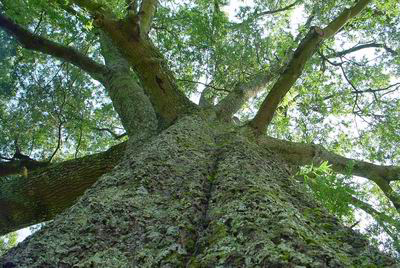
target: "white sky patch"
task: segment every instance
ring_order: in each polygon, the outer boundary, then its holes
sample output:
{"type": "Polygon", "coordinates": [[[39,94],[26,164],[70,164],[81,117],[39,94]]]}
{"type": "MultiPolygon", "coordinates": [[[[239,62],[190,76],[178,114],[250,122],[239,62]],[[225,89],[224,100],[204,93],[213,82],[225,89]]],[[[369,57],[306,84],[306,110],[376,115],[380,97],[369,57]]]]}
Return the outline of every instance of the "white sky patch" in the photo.
{"type": "Polygon", "coordinates": [[[32,233],[29,227],[28,227],[21,229],[17,231],[18,238],[17,239],[17,243],[21,242],[22,241],[32,233]]]}

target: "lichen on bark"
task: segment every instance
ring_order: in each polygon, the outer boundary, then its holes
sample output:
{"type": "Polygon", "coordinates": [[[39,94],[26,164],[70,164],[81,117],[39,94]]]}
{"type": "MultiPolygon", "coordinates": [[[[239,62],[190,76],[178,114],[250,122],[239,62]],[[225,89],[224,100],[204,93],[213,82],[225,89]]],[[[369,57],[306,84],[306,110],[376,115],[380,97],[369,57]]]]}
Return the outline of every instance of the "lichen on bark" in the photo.
{"type": "Polygon", "coordinates": [[[373,248],[358,234],[343,226],[308,195],[300,183],[291,178],[291,170],[277,153],[264,149],[229,125],[217,126],[199,116],[186,116],[160,134],[143,143],[130,147],[125,160],[110,173],[104,176],[80,198],[76,204],[58,216],[49,224],[12,250],[1,260],[3,264],[14,264],[18,267],[268,267],[360,267],[367,264],[377,267],[388,267],[394,264],[392,260],[373,248]]]}

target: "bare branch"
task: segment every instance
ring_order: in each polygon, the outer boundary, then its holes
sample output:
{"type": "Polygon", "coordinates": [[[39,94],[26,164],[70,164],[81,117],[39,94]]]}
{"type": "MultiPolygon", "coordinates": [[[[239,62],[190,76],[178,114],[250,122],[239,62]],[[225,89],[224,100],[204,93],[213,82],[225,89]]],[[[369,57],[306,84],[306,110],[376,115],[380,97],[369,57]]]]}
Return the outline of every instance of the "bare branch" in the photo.
{"type": "Polygon", "coordinates": [[[386,223],[394,225],[398,228],[400,229],[400,223],[387,215],[384,213],[379,211],[374,208],[369,204],[353,196],[352,196],[350,200],[350,203],[354,205],[356,207],[361,209],[372,216],[379,222],[382,224],[385,222],[386,223]]]}
{"type": "Polygon", "coordinates": [[[54,157],[57,153],[60,148],[61,144],[62,136],[62,127],[64,122],[59,122],[58,129],[58,139],[56,148],[50,157],[48,161],[49,162],[51,162],[54,157]]]}
{"type": "Polygon", "coordinates": [[[363,49],[370,48],[382,48],[386,50],[386,51],[394,56],[397,56],[398,54],[399,53],[390,48],[384,44],[374,43],[367,43],[369,44],[364,44],[352,47],[352,48],[337,52],[330,54],[326,56],[328,58],[341,57],[346,55],[363,49]]]}
{"type": "MultiPolygon", "coordinates": [[[[387,86],[388,87],[374,89],[370,88],[365,90],[354,90],[349,93],[351,94],[360,94],[371,93],[375,93],[390,90],[390,92],[393,92],[400,89],[400,82],[387,86]],[[395,89],[393,89],[391,88],[395,87],[395,89]]],[[[334,94],[324,97],[323,100],[327,100],[332,98],[340,94],[341,93],[336,93],[338,94],[334,94]]]]}
{"type": "Polygon", "coordinates": [[[59,44],[30,32],[0,13],[0,28],[2,28],[17,39],[18,41],[24,48],[44,53],[55,57],[73,64],[85,71],[95,79],[99,81],[104,80],[104,76],[108,73],[108,69],[103,65],[98,63],[86,56],[82,54],[73,48],[59,44]]]}
{"type": "Polygon", "coordinates": [[[274,14],[284,11],[286,11],[292,8],[300,2],[300,0],[298,0],[293,3],[289,5],[282,8],[281,8],[274,10],[266,11],[258,13],[254,16],[258,17],[268,15],[274,14]]]}
{"type": "Polygon", "coordinates": [[[12,159],[13,158],[4,157],[0,155],[0,159],[11,161],[12,159]]]}
{"type": "MultiPolygon", "coordinates": [[[[229,121],[232,117],[244,104],[248,99],[255,96],[260,92],[265,89],[267,85],[279,75],[283,71],[285,66],[281,62],[286,60],[277,59],[276,61],[271,64],[269,70],[255,75],[247,81],[242,83],[238,83],[232,91],[223,99],[219,102],[216,108],[218,117],[222,120],[229,121]]],[[[314,14],[311,14],[304,25],[307,29],[314,18],[314,14]]],[[[285,59],[288,59],[292,57],[294,52],[292,51],[286,54],[285,59]]],[[[300,32],[293,42],[298,43],[301,36],[300,32]]]]}
{"type": "Polygon", "coordinates": [[[312,56],[321,42],[325,39],[331,37],[347,23],[351,19],[361,12],[372,0],[359,0],[356,5],[349,9],[346,9],[324,29],[317,27],[312,27],[309,32],[294,52],[293,56],[265,99],[255,117],[250,121],[249,125],[254,131],[258,135],[264,132],[271,121],[279,104],[300,76],[308,59],[312,56]]]}
{"type": "Polygon", "coordinates": [[[199,81],[195,81],[184,79],[177,79],[177,81],[187,82],[190,83],[194,83],[202,85],[206,86],[205,87],[213,89],[217,91],[222,91],[227,92],[229,93],[230,91],[226,89],[222,88],[215,87],[210,84],[212,83],[207,84],[199,81]]]}
{"type": "Polygon", "coordinates": [[[279,104],[298,78],[301,74],[308,59],[313,55],[316,48],[322,40],[321,29],[316,27],[313,27],[302,41],[299,46],[295,51],[292,58],[289,62],[285,69],[278,79],[261,105],[261,106],[255,117],[250,122],[250,127],[252,127],[257,135],[259,135],[264,132],[266,128],[270,123],[279,104]]]}

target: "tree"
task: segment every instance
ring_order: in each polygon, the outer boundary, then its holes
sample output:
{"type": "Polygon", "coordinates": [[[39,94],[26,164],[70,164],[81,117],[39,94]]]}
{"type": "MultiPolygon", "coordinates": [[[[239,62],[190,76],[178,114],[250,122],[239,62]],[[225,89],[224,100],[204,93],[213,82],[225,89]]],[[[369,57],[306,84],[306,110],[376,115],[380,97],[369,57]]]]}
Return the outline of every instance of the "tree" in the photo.
{"type": "Polygon", "coordinates": [[[130,1],[59,0],[47,1],[2,0],[0,22],[2,43],[1,100],[1,175],[5,176],[0,185],[0,233],[4,234],[32,224],[52,220],[47,225],[2,257],[3,267],[158,267],[210,267],[219,266],[242,267],[394,267],[396,260],[380,251],[353,228],[356,224],[352,215],[357,208],[375,217],[378,232],[385,231],[392,250],[399,249],[400,178],[399,155],[399,99],[397,78],[399,62],[398,24],[400,4],[396,1],[347,0],[317,1],[299,0],[287,5],[279,1],[257,1],[240,9],[234,21],[223,11],[228,1],[158,1],[154,0],[130,1]],[[307,16],[297,29],[290,29],[293,11],[302,9],[307,16]],[[357,58],[353,53],[376,48],[377,59],[357,58]],[[340,128],[356,128],[351,124],[353,114],[361,126],[358,133],[346,134],[340,128]],[[201,89],[199,105],[188,99],[201,89]],[[352,176],[364,177],[367,182],[356,184],[352,176]]]}

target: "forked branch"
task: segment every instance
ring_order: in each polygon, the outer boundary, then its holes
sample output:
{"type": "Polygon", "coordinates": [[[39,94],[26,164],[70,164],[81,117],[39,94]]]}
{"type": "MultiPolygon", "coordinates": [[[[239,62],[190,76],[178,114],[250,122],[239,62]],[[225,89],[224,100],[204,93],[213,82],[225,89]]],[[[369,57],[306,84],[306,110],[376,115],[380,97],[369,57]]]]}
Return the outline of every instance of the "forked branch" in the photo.
{"type": "Polygon", "coordinates": [[[303,72],[304,66],[314,53],[319,45],[323,40],[333,36],[351,19],[360,13],[372,0],[359,0],[356,5],[349,9],[346,9],[324,29],[317,27],[312,27],[306,36],[295,51],[291,59],[282,73],[261,105],[259,110],[253,120],[250,121],[249,125],[254,131],[256,135],[262,134],[270,123],[279,104],[303,72]]]}

